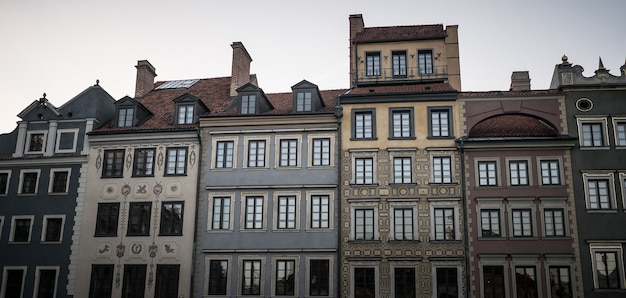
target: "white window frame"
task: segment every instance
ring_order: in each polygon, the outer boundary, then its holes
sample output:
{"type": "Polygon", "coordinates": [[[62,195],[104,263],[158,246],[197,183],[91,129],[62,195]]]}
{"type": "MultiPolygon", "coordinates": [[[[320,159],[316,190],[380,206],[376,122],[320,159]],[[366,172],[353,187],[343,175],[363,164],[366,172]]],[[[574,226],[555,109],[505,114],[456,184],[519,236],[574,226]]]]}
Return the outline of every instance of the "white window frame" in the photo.
{"type": "Polygon", "coordinates": [[[20,179],[18,187],[18,194],[21,195],[36,195],[38,192],[39,187],[39,183],[41,176],[41,169],[23,169],[25,170],[20,170],[20,179]],[[22,193],[22,188],[24,180],[24,175],[27,173],[37,173],[37,180],[35,184],[35,192],[33,193],[22,193]]]}
{"type": "Polygon", "coordinates": [[[395,288],[396,281],[395,268],[409,268],[415,270],[415,279],[416,281],[414,285],[416,293],[420,293],[420,285],[419,281],[420,275],[419,266],[420,268],[420,262],[416,261],[404,261],[400,262],[396,261],[391,261],[389,267],[390,265],[390,272],[389,274],[391,278],[390,285],[391,297],[396,297],[395,288]]]}
{"type": "Polygon", "coordinates": [[[273,226],[274,232],[300,232],[301,211],[300,213],[301,203],[301,192],[275,192],[273,196],[273,226]],[[295,197],[295,228],[279,228],[279,197],[295,197]]]}
{"type": "Polygon", "coordinates": [[[53,194],[57,195],[62,194],[68,194],[71,177],[71,168],[52,168],[54,169],[50,169],[50,175],[48,191],[49,194],[53,194]],[[67,179],[65,187],[65,192],[53,192],[53,187],[55,174],[59,172],[67,172],[67,179]]]}
{"type": "MultiPolygon", "coordinates": [[[[435,184],[448,184],[455,183],[455,157],[453,152],[441,151],[443,152],[431,152],[430,157],[430,163],[431,167],[430,176],[430,183],[435,184]],[[449,172],[450,176],[450,181],[446,182],[444,178],[439,182],[435,181],[435,173],[434,169],[436,167],[434,162],[435,158],[441,158],[444,157],[448,157],[450,160],[450,168],[449,172]]],[[[443,173],[443,168],[442,171],[443,173]]]]}
{"type": "Polygon", "coordinates": [[[351,241],[376,241],[380,240],[379,226],[378,221],[379,217],[378,210],[379,200],[366,200],[360,199],[355,201],[349,200],[350,210],[350,226],[351,224],[349,239],[351,241]],[[373,240],[357,240],[355,236],[356,228],[355,209],[373,209],[374,217],[373,222],[374,226],[373,229],[374,235],[373,240]]]}
{"type": "Polygon", "coordinates": [[[236,211],[235,207],[236,197],[234,192],[220,192],[216,193],[210,193],[208,197],[207,204],[207,226],[206,230],[213,232],[232,232],[233,230],[235,213],[236,211]],[[230,201],[229,229],[213,229],[212,224],[213,226],[213,215],[214,199],[219,197],[220,198],[229,197],[230,201]]]}
{"type": "Polygon", "coordinates": [[[477,219],[476,221],[479,228],[477,232],[478,239],[482,239],[486,240],[493,239],[503,239],[507,237],[507,232],[504,225],[505,221],[504,214],[505,208],[503,202],[505,198],[476,198],[476,209],[477,219]],[[482,210],[499,210],[499,225],[500,237],[482,237],[482,210]]]}
{"type": "Polygon", "coordinates": [[[48,131],[46,130],[32,130],[34,131],[29,131],[27,132],[25,148],[25,154],[41,154],[45,152],[46,150],[48,138],[48,131]],[[43,140],[42,149],[37,151],[31,151],[30,148],[30,144],[32,140],[32,135],[39,135],[37,134],[42,134],[43,136],[43,140]]]}
{"type": "Polygon", "coordinates": [[[268,218],[268,207],[269,209],[268,200],[268,193],[248,192],[242,192],[240,195],[240,232],[264,232],[268,230],[268,226],[267,222],[268,218]],[[245,223],[246,223],[247,205],[247,197],[262,197],[263,203],[263,212],[262,227],[258,229],[246,228],[245,223]]]}
{"type": "Polygon", "coordinates": [[[414,166],[413,158],[410,156],[396,155],[390,158],[391,165],[390,166],[391,170],[390,177],[390,184],[410,184],[414,183],[414,177],[413,164],[414,166]],[[408,181],[405,181],[406,177],[405,173],[407,169],[406,170],[404,160],[408,160],[409,164],[408,165],[408,171],[409,177],[408,181]],[[400,161],[400,170],[396,172],[396,160],[400,161]]]}
{"type": "Polygon", "coordinates": [[[459,200],[451,201],[437,201],[428,199],[429,203],[430,210],[429,214],[430,218],[430,234],[429,236],[431,241],[457,241],[461,239],[461,230],[461,223],[459,219],[459,200]],[[436,239],[435,224],[436,221],[435,216],[435,209],[440,209],[443,208],[453,209],[454,215],[454,239],[436,239]]]}
{"type": "MultiPolygon", "coordinates": [[[[619,281],[620,285],[619,289],[624,289],[626,286],[624,283],[625,275],[623,259],[623,249],[622,245],[613,243],[590,243],[590,255],[592,267],[592,271],[594,284],[594,289],[598,289],[598,280],[596,264],[595,260],[595,253],[599,251],[608,251],[615,252],[617,257],[617,268],[620,275],[619,281]]],[[[611,288],[607,290],[612,290],[611,288]]]]}
{"type": "Polygon", "coordinates": [[[463,274],[462,266],[461,262],[455,261],[433,261],[431,269],[432,285],[432,294],[434,298],[436,298],[437,292],[437,268],[456,268],[457,278],[457,297],[463,297],[463,293],[464,287],[463,285],[464,281],[462,278],[463,274]]]}
{"type": "Polygon", "coordinates": [[[507,211],[509,215],[508,224],[509,224],[509,228],[508,232],[511,239],[529,239],[533,240],[538,238],[537,228],[538,222],[536,218],[536,205],[533,198],[507,198],[508,202],[507,211]],[[515,236],[514,231],[514,222],[513,211],[520,209],[530,209],[531,236],[515,236]]]}
{"type": "Polygon", "coordinates": [[[55,278],[54,292],[53,297],[57,297],[56,296],[58,285],[59,272],[60,268],[59,266],[36,266],[35,270],[35,274],[36,274],[34,283],[33,288],[33,293],[34,293],[33,297],[38,297],[39,292],[40,272],[42,270],[55,270],[56,273],[55,278]]]}
{"type": "Polygon", "coordinates": [[[350,154],[351,162],[352,166],[350,170],[351,170],[351,185],[375,185],[379,184],[377,177],[377,155],[378,149],[366,149],[360,150],[349,150],[350,154]],[[372,184],[356,184],[356,158],[372,158],[373,167],[372,171],[373,173],[372,184]]]}
{"type": "Polygon", "coordinates": [[[511,261],[511,268],[513,276],[512,279],[512,291],[515,295],[517,292],[516,271],[516,267],[534,267],[536,287],[537,293],[541,293],[543,288],[540,267],[541,269],[541,263],[536,255],[513,255],[511,261]]]}
{"type": "Polygon", "coordinates": [[[298,169],[302,168],[302,135],[280,135],[276,136],[275,145],[275,169],[298,169]],[[281,143],[284,139],[285,141],[290,140],[296,140],[296,165],[280,165],[281,153],[281,143]]]}
{"type": "Polygon", "coordinates": [[[212,137],[211,143],[212,147],[211,160],[210,159],[211,170],[228,171],[235,170],[238,166],[237,160],[238,152],[237,150],[238,146],[238,137],[212,137]],[[228,142],[229,141],[233,142],[233,156],[232,167],[217,167],[217,158],[218,154],[217,149],[217,143],[220,142],[224,142],[224,141],[228,142]]]}
{"type": "Polygon", "coordinates": [[[22,270],[23,273],[22,278],[22,288],[20,292],[21,293],[21,297],[24,297],[25,279],[25,275],[26,277],[28,267],[26,266],[5,266],[4,265],[3,270],[2,286],[0,290],[0,297],[5,297],[6,295],[6,290],[7,286],[6,285],[8,276],[7,275],[7,271],[12,270],[22,270]]]}
{"type": "Polygon", "coordinates": [[[259,285],[260,283],[260,291],[259,295],[251,295],[257,297],[264,297],[265,293],[267,275],[266,264],[266,257],[259,255],[240,255],[237,260],[238,267],[237,274],[238,272],[237,281],[237,297],[248,296],[242,294],[243,288],[242,289],[243,283],[243,261],[261,261],[260,275],[259,285]]]}
{"type": "Polygon", "coordinates": [[[522,157],[509,157],[505,158],[505,161],[507,169],[506,173],[507,177],[507,185],[511,187],[528,187],[533,186],[533,170],[531,160],[531,158],[526,156],[522,157]],[[526,162],[526,174],[527,184],[513,184],[511,180],[512,176],[511,162],[526,162]]]}
{"type": "Polygon", "coordinates": [[[307,154],[308,158],[307,162],[307,166],[316,168],[319,167],[335,167],[335,147],[336,145],[335,134],[309,134],[307,137],[307,145],[308,143],[307,154]],[[329,165],[313,165],[313,158],[314,152],[313,148],[314,144],[313,143],[315,139],[329,139],[329,165]]]}
{"type": "Polygon", "coordinates": [[[354,276],[356,268],[373,268],[375,275],[374,281],[378,281],[375,287],[375,294],[374,298],[379,298],[380,296],[381,285],[380,284],[380,262],[374,261],[351,261],[349,267],[350,265],[350,282],[349,284],[350,288],[349,290],[350,294],[350,298],[354,298],[355,296],[354,289],[355,285],[355,281],[354,276]]]}
{"type": "Polygon", "coordinates": [[[577,116],[577,124],[579,143],[579,148],[582,150],[592,150],[605,149],[609,149],[610,145],[608,135],[607,117],[590,117],[578,118],[577,116]],[[603,146],[584,146],[583,143],[584,140],[583,135],[583,124],[601,124],[602,129],[601,133],[602,137],[603,146]]]}
{"type": "Polygon", "coordinates": [[[192,124],[195,122],[196,116],[195,118],[196,113],[195,108],[196,110],[196,106],[194,103],[190,102],[186,102],[184,103],[178,103],[176,106],[176,124],[179,125],[192,124]],[[183,118],[179,117],[181,116],[181,109],[184,109],[184,116],[183,118]],[[189,109],[190,107],[191,109],[191,117],[188,117],[189,109]]]}
{"type": "Polygon", "coordinates": [[[75,128],[77,129],[58,129],[57,132],[56,137],[55,152],[58,153],[72,153],[76,151],[76,148],[78,140],[77,136],[78,136],[79,129],[75,128]],[[71,149],[63,149],[59,148],[61,140],[61,136],[62,134],[66,134],[68,133],[72,133],[73,135],[73,145],[71,149]]]}
{"type": "Polygon", "coordinates": [[[313,111],[314,107],[313,100],[313,96],[312,92],[308,91],[299,91],[301,92],[296,92],[296,103],[295,101],[296,112],[309,112],[313,111]]]}
{"type": "Polygon", "coordinates": [[[414,199],[388,199],[389,209],[390,209],[389,238],[390,240],[401,241],[420,241],[421,239],[419,231],[418,220],[418,208],[419,198],[414,199]],[[395,209],[411,209],[413,214],[412,222],[413,234],[413,239],[395,239],[395,209]]]}
{"type": "Polygon", "coordinates": [[[479,158],[481,159],[476,159],[474,160],[475,168],[475,186],[478,187],[499,187],[502,185],[501,170],[500,160],[497,158],[479,158]],[[479,164],[483,162],[495,162],[495,174],[496,184],[494,185],[487,184],[485,185],[481,185],[480,182],[481,179],[479,165],[479,164]]]}
{"type": "Polygon", "coordinates": [[[542,237],[550,239],[570,237],[569,223],[568,210],[568,203],[566,197],[540,197],[539,199],[541,204],[540,207],[541,213],[541,217],[540,221],[542,229],[542,237]],[[563,209],[563,222],[564,236],[548,236],[546,230],[545,213],[545,209],[563,209]]]}
{"type": "Polygon", "coordinates": [[[334,277],[333,273],[335,272],[334,267],[335,269],[335,260],[334,256],[330,255],[321,255],[319,256],[305,256],[305,264],[304,268],[305,272],[305,297],[310,297],[310,288],[311,270],[310,261],[315,260],[328,260],[329,264],[328,272],[329,276],[329,288],[328,295],[324,296],[314,296],[317,297],[328,297],[334,295],[334,286],[337,282],[334,282],[334,277]]]}
{"type": "Polygon", "coordinates": [[[27,244],[31,242],[32,241],[33,227],[35,222],[34,221],[34,215],[18,215],[16,216],[12,216],[11,221],[11,226],[9,238],[8,244],[27,244]],[[14,241],[15,233],[16,226],[15,221],[20,219],[29,219],[30,221],[29,233],[28,237],[28,241],[24,242],[16,242],[14,241]]]}
{"type": "Polygon", "coordinates": [[[587,212],[616,212],[617,208],[616,199],[614,188],[614,173],[609,173],[605,172],[601,173],[593,172],[583,172],[583,178],[585,197],[587,212]],[[591,208],[591,206],[588,181],[591,180],[597,180],[595,179],[608,180],[608,187],[609,203],[611,204],[610,208],[591,208]]]}
{"type": "Polygon", "coordinates": [[[619,141],[618,127],[620,124],[625,126],[625,135],[626,133],[626,117],[613,117],[612,119],[613,125],[613,129],[616,149],[626,149],[626,140],[625,138],[624,143],[620,144],[619,141]]]}
{"type": "Polygon", "coordinates": [[[537,165],[536,163],[538,179],[538,185],[545,186],[560,186],[564,184],[564,180],[565,178],[564,173],[564,169],[562,157],[558,156],[542,156],[537,158],[537,165]],[[558,165],[559,184],[544,184],[543,179],[544,177],[542,171],[542,162],[549,162],[552,161],[557,161],[558,165]]]}
{"type": "MultiPolygon", "coordinates": [[[[622,202],[626,207],[626,172],[620,172],[619,174],[619,178],[622,196],[622,202]]],[[[626,208],[625,207],[624,212],[626,212],[626,208]]]]}
{"type": "Polygon", "coordinates": [[[479,262],[478,262],[480,278],[480,291],[481,297],[485,297],[484,280],[484,267],[489,266],[499,266],[503,267],[503,277],[505,297],[510,297],[510,291],[511,291],[509,278],[510,280],[510,264],[506,260],[507,254],[501,255],[479,255],[479,262]]]}
{"type": "Polygon", "coordinates": [[[2,236],[3,226],[5,222],[5,216],[0,216],[0,240],[2,236]]]}
{"type": "MultiPolygon", "coordinates": [[[[258,136],[252,137],[248,136],[244,136],[244,149],[245,147],[243,158],[243,163],[242,168],[251,169],[268,169],[270,162],[269,157],[269,153],[271,148],[270,137],[268,136],[258,136]],[[265,141],[264,155],[263,153],[264,162],[264,166],[249,166],[250,149],[249,142],[252,141],[265,141]]],[[[233,156],[235,153],[235,149],[233,149],[233,156]]],[[[234,163],[234,156],[233,161],[234,163]]]]}
{"type": "Polygon", "coordinates": [[[325,191],[316,190],[306,191],[306,232],[326,232],[330,231],[334,229],[334,214],[335,208],[334,197],[334,193],[325,191]],[[328,228],[313,228],[311,224],[312,220],[312,196],[328,196],[329,202],[329,206],[328,215],[329,219],[328,228]]]}
{"type": "Polygon", "coordinates": [[[0,193],[0,196],[7,196],[9,192],[10,187],[10,182],[12,174],[12,170],[0,170],[0,174],[6,173],[7,175],[6,190],[5,188],[4,193],[0,193]]]}
{"type": "Polygon", "coordinates": [[[550,272],[550,267],[568,267],[570,276],[570,286],[572,297],[578,297],[576,292],[575,273],[574,269],[575,265],[571,256],[550,255],[546,255],[546,258],[543,265],[545,274],[545,283],[547,288],[548,298],[557,298],[551,296],[550,285],[551,285],[550,272]]]}
{"type": "Polygon", "coordinates": [[[56,214],[52,215],[44,215],[43,218],[41,234],[41,238],[40,240],[42,244],[59,244],[63,242],[65,220],[66,216],[63,214],[56,214]],[[47,220],[53,218],[60,218],[61,220],[61,225],[60,232],[59,241],[46,241],[46,235],[48,222],[47,220]]]}
{"type": "Polygon", "coordinates": [[[272,297],[278,296],[276,293],[277,272],[277,261],[294,261],[294,296],[282,295],[279,296],[291,297],[299,296],[300,272],[300,257],[296,255],[283,255],[280,254],[271,256],[271,289],[272,297]]]}
{"type": "MultiPolygon", "coordinates": [[[[221,295],[209,295],[208,292],[209,288],[210,268],[210,261],[214,260],[218,261],[219,260],[226,260],[228,263],[227,281],[226,290],[226,295],[224,296],[230,297],[231,287],[231,283],[233,280],[232,276],[234,267],[233,260],[233,256],[226,254],[215,255],[209,254],[211,255],[205,255],[204,262],[204,268],[205,270],[203,292],[203,297],[212,296],[223,296],[221,295]]],[[[234,280],[238,280],[238,278],[234,280]]]]}

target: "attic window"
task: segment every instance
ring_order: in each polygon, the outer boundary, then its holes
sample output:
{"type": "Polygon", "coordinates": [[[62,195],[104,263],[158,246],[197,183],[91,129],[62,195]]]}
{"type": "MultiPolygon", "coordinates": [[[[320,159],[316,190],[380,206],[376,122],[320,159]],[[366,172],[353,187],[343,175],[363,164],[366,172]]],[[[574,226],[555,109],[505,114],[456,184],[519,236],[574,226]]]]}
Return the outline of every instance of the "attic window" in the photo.
{"type": "Polygon", "coordinates": [[[117,126],[120,127],[128,127],[133,126],[134,120],[134,111],[135,111],[134,107],[128,107],[124,108],[120,108],[118,109],[117,122],[117,126]]]}
{"type": "Polygon", "coordinates": [[[168,89],[177,89],[188,88],[195,84],[195,83],[199,81],[199,79],[192,79],[188,80],[181,80],[167,81],[162,84],[156,88],[155,89],[155,90],[168,89]]]}
{"type": "Polygon", "coordinates": [[[297,94],[296,111],[299,112],[311,111],[312,107],[311,92],[299,92],[297,94]]]}

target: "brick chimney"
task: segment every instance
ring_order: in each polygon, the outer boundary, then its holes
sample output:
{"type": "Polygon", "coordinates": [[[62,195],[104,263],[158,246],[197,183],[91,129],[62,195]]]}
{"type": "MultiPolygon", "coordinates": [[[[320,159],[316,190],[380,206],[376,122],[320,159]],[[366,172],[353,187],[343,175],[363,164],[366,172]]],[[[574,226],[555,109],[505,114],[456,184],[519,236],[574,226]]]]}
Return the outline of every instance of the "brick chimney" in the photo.
{"type": "Polygon", "coordinates": [[[349,18],[350,26],[350,30],[349,35],[351,40],[353,39],[358,32],[362,32],[364,29],[364,21],[362,15],[363,14],[356,14],[354,15],[350,15],[349,18]]]}
{"type": "Polygon", "coordinates": [[[136,83],[135,97],[138,98],[142,97],[152,90],[154,89],[154,80],[157,75],[153,66],[146,60],[139,60],[136,66],[135,66],[137,70],[136,83]]]}
{"type": "Polygon", "coordinates": [[[355,86],[357,77],[356,71],[358,67],[357,66],[358,61],[357,56],[356,46],[353,41],[357,34],[364,31],[364,22],[363,18],[361,14],[355,14],[349,16],[349,38],[350,60],[350,86],[355,86]]]}
{"type": "Polygon", "coordinates": [[[531,89],[530,83],[529,72],[527,71],[515,71],[512,73],[511,80],[510,91],[530,91],[531,89]]]}
{"type": "Polygon", "coordinates": [[[242,43],[240,42],[233,42],[231,46],[233,50],[232,65],[231,77],[230,92],[230,96],[236,96],[237,94],[236,89],[244,85],[250,81],[250,66],[252,59],[242,43]]]}

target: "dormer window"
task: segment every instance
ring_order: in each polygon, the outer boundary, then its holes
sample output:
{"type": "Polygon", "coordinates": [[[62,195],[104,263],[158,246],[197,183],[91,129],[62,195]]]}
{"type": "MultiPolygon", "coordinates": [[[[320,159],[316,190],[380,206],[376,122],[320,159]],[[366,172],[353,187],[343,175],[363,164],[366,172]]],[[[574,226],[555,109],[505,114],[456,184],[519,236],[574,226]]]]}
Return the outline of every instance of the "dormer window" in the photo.
{"type": "Polygon", "coordinates": [[[44,131],[30,131],[32,132],[28,132],[27,136],[26,153],[43,153],[45,148],[46,140],[46,132],[44,131]]]}
{"type": "Polygon", "coordinates": [[[133,126],[134,121],[135,108],[133,107],[123,107],[125,108],[120,108],[118,109],[117,126],[120,127],[128,127],[133,126]]]}
{"type": "Polygon", "coordinates": [[[178,125],[195,124],[198,120],[198,116],[206,114],[210,110],[203,103],[200,99],[190,94],[184,94],[173,100],[176,105],[172,123],[178,125]]]}
{"type": "Polygon", "coordinates": [[[154,115],[146,108],[140,103],[129,97],[125,95],[125,97],[121,99],[115,103],[116,109],[116,117],[111,124],[114,127],[131,127],[135,126],[140,125],[154,115]]]}
{"type": "Polygon", "coordinates": [[[312,107],[311,92],[299,92],[297,94],[296,111],[299,112],[308,112],[312,111],[312,107]]]}
{"type": "Polygon", "coordinates": [[[192,104],[182,104],[177,107],[177,124],[190,124],[194,123],[194,105],[192,104]]]}
{"type": "Polygon", "coordinates": [[[293,96],[293,108],[292,112],[299,113],[304,113],[320,111],[324,107],[324,103],[318,88],[317,85],[311,83],[305,80],[304,80],[291,87],[293,96]]]}
{"type": "Polygon", "coordinates": [[[241,114],[255,114],[256,110],[256,96],[254,95],[243,95],[242,97],[241,114]]]}

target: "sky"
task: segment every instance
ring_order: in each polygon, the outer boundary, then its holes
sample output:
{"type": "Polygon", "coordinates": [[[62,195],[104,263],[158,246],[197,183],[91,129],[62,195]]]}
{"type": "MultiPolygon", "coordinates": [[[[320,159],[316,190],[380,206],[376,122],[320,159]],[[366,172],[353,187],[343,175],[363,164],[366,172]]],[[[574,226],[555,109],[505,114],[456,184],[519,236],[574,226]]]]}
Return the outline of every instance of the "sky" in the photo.
{"type": "Polygon", "coordinates": [[[241,41],[252,57],[251,72],[257,75],[260,87],[267,93],[290,92],[292,86],[304,79],[318,85],[320,89],[349,88],[348,17],[352,14],[362,14],[366,27],[433,24],[458,25],[461,71],[462,91],[508,90],[512,71],[530,71],[532,89],[548,89],[555,65],[567,54],[570,63],[583,66],[585,76],[593,76],[600,56],[605,67],[617,76],[626,58],[626,24],[623,17],[626,6],[625,0],[527,0],[523,1],[467,0],[408,1],[334,0],[301,1],[295,0],[238,0],[224,1],[202,0],[110,0],[104,1],[82,0],[1,0],[0,8],[0,133],[8,133],[16,128],[19,113],[44,93],[52,104],[59,107],[99,80],[100,84],[116,101],[127,95],[134,96],[137,60],[148,60],[156,69],[158,81],[231,76],[232,42],[241,41]]]}

